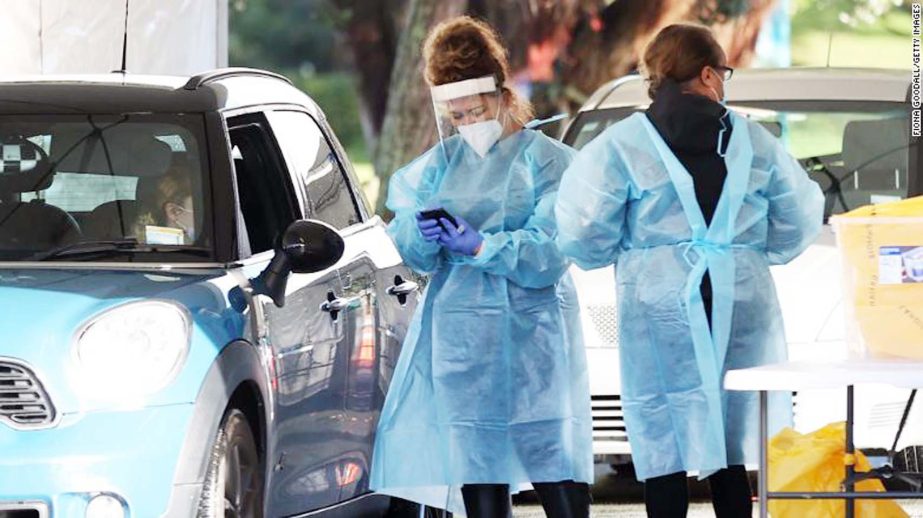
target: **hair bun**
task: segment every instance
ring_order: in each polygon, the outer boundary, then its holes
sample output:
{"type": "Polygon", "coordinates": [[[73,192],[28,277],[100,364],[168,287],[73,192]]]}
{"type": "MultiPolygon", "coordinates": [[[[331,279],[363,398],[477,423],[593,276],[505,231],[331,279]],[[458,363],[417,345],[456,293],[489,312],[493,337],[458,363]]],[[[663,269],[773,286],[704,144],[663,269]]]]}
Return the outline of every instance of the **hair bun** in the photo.
{"type": "Polygon", "coordinates": [[[425,74],[427,82],[432,85],[437,85],[491,75],[497,79],[499,86],[503,85],[509,76],[507,55],[498,35],[488,24],[467,16],[461,16],[439,24],[430,33],[424,45],[425,74]]]}
{"type": "Polygon", "coordinates": [[[653,99],[666,80],[682,83],[698,76],[704,66],[720,66],[725,58],[724,52],[716,40],[711,30],[702,25],[687,23],[669,25],[660,31],[644,50],[641,64],[648,81],[648,96],[653,99]]]}
{"type": "Polygon", "coordinates": [[[425,79],[430,86],[439,85],[487,76],[494,76],[498,88],[503,90],[509,112],[515,121],[523,124],[534,117],[534,111],[530,103],[511,89],[506,87],[506,82],[510,77],[508,55],[497,32],[487,23],[468,16],[460,16],[443,22],[434,27],[428,35],[423,47],[423,55],[425,63],[425,79]]]}

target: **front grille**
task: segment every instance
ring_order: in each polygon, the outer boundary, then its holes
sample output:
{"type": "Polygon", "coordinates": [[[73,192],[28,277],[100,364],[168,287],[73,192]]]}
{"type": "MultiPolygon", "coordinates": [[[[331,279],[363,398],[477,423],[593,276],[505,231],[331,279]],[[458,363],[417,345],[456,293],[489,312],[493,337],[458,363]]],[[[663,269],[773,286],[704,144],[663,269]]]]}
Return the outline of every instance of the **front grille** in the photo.
{"type": "Polygon", "coordinates": [[[38,510],[30,509],[16,509],[14,510],[0,510],[0,518],[39,518],[42,516],[38,510]]]}
{"type": "Polygon", "coordinates": [[[55,420],[55,410],[47,394],[41,384],[31,370],[24,365],[8,360],[0,360],[0,422],[19,429],[41,428],[50,425],[55,420]]]}
{"type": "Polygon", "coordinates": [[[619,330],[617,313],[617,309],[615,305],[590,305],[585,308],[589,315],[599,335],[607,346],[613,347],[617,347],[619,342],[618,334],[619,330]]]}
{"type": "Polygon", "coordinates": [[[626,442],[628,441],[623,415],[621,403],[619,395],[605,396],[591,396],[592,406],[593,439],[596,441],[609,441],[626,442]]]}
{"type": "Polygon", "coordinates": [[[0,518],[47,518],[49,514],[47,505],[42,502],[6,502],[0,501],[0,518]]]}

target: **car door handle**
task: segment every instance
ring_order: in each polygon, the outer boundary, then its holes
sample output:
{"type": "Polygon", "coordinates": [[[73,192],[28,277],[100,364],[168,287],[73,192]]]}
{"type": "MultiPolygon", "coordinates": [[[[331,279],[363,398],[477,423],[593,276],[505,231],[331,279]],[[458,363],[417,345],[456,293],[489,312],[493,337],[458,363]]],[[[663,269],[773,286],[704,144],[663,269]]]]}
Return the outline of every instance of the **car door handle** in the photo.
{"type": "Polygon", "coordinates": [[[337,312],[342,311],[348,308],[353,300],[345,298],[336,298],[325,302],[321,306],[321,310],[325,312],[337,312]]]}
{"type": "Polygon", "coordinates": [[[340,312],[350,307],[354,300],[353,298],[345,298],[337,297],[333,291],[329,291],[327,294],[327,300],[320,305],[321,311],[329,313],[332,319],[336,321],[340,312]]]}
{"type": "Polygon", "coordinates": [[[405,296],[419,289],[419,285],[412,281],[405,281],[403,282],[392,286],[387,289],[387,293],[392,296],[405,296]]]}
{"type": "Polygon", "coordinates": [[[401,276],[397,275],[394,279],[394,284],[386,290],[387,294],[396,297],[402,306],[406,304],[408,295],[419,289],[419,285],[415,282],[411,281],[405,281],[401,276]]]}

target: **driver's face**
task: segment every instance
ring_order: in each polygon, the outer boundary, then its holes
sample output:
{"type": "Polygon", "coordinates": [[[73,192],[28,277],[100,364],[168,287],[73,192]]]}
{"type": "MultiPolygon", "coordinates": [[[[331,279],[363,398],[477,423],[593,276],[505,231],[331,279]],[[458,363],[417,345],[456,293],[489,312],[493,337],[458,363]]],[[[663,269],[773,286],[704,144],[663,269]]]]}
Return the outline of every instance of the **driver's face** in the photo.
{"type": "Polygon", "coordinates": [[[182,204],[171,202],[165,204],[164,209],[168,225],[172,227],[183,229],[189,236],[193,235],[194,218],[192,198],[190,195],[184,199],[182,204]]]}

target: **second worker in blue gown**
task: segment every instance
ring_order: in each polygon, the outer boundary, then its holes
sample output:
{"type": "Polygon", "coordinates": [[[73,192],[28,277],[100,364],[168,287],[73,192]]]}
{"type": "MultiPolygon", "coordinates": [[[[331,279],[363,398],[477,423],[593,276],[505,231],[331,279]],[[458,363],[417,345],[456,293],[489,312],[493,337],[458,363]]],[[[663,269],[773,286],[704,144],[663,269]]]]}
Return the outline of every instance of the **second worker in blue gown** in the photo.
{"type": "MultiPolygon", "coordinates": [[[[706,27],[676,24],[663,30],[645,51],[644,63],[653,101],[646,112],[635,113],[607,129],[580,151],[562,179],[556,211],[561,249],[585,269],[615,265],[616,273],[623,411],[637,477],[644,482],[649,517],[684,517],[687,508],[686,475],[693,471],[710,482],[718,518],[750,516],[751,502],[744,464],[757,462],[758,404],[755,393],[723,391],[722,376],[728,370],[786,360],[786,343],[782,318],[769,266],[788,262],[800,254],[820,232],[824,199],[820,190],[774,136],[758,124],[724,107],[724,83],[732,75],[724,53],[706,27]]],[[[778,426],[790,421],[790,394],[772,394],[770,419],[778,426]]]]}

